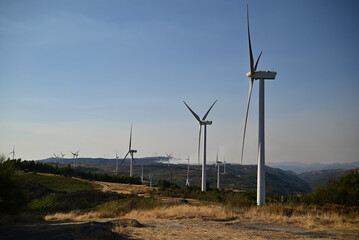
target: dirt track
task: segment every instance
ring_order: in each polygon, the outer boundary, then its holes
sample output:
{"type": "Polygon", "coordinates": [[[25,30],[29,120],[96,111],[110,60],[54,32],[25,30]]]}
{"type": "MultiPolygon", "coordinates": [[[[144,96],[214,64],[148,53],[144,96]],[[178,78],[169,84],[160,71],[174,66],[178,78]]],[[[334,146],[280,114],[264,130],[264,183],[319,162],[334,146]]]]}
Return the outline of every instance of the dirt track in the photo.
{"type": "Polygon", "coordinates": [[[4,240],[41,239],[47,240],[90,239],[166,239],[259,239],[358,239],[359,232],[343,232],[331,233],[328,231],[315,232],[301,227],[285,225],[267,224],[242,222],[238,220],[226,221],[219,221],[195,219],[177,219],[173,220],[165,219],[144,219],[139,222],[135,220],[114,220],[105,222],[101,221],[60,223],[52,223],[36,225],[18,226],[0,226],[0,239],[4,240]]]}

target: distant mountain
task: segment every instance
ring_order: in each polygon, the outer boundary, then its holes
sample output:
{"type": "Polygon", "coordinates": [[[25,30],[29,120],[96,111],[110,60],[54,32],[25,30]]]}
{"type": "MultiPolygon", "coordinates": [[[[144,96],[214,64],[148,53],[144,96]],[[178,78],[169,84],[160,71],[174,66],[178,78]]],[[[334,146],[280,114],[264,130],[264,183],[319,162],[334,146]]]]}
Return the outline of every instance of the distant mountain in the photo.
{"type": "Polygon", "coordinates": [[[280,169],[292,171],[296,173],[301,173],[305,172],[318,170],[335,169],[348,169],[359,168],[359,161],[355,161],[357,162],[345,163],[334,163],[330,164],[314,163],[309,164],[296,162],[291,162],[271,163],[267,163],[268,166],[276,168],[280,168],[280,169]]]}
{"type": "Polygon", "coordinates": [[[328,185],[330,180],[337,179],[342,175],[350,171],[349,169],[330,169],[326,170],[318,170],[306,172],[298,174],[298,176],[307,182],[311,186],[312,190],[314,190],[319,187],[328,185]]]}

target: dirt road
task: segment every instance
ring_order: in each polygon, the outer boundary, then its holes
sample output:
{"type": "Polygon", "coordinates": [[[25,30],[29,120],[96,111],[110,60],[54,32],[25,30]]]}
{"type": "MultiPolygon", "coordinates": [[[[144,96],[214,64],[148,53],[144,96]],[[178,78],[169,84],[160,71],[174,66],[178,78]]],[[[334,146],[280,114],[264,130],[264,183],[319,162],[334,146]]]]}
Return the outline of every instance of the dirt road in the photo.
{"type": "Polygon", "coordinates": [[[266,224],[251,222],[243,222],[238,220],[224,221],[218,221],[198,219],[155,219],[129,220],[128,219],[105,221],[103,219],[98,221],[61,223],[52,223],[22,226],[0,226],[0,239],[5,240],[39,239],[50,240],[54,239],[58,240],[79,239],[152,239],[166,240],[193,239],[229,239],[236,239],[240,240],[245,239],[345,239],[358,239],[359,235],[359,231],[350,232],[312,231],[302,227],[288,225],[270,224],[266,224]]]}

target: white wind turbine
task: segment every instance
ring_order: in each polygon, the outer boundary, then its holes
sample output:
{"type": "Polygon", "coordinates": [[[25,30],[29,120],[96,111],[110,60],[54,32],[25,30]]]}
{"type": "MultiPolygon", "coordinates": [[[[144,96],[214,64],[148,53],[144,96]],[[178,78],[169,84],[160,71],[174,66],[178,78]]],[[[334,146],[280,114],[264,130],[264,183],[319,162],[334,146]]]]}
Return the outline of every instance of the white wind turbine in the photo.
{"type": "Polygon", "coordinates": [[[149,177],[150,183],[150,187],[152,187],[152,179],[153,175],[152,172],[150,172],[149,177]]]}
{"type": "Polygon", "coordinates": [[[119,157],[117,151],[116,153],[116,175],[118,175],[118,161],[119,157]]]}
{"type": "Polygon", "coordinates": [[[259,80],[259,114],[258,137],[258,161],[257,184],[257,205],[261,205],[265,204],[265,134],[265,128],[264,120],[265,122],[264,111],[265,107],[264,106],[264,80],[269,79],[274,80],[277,73],[273,71],[257,71],[257,66],[262,53],[261,52],[254,66],[254,62],[252,50],[250,35],[249,22],[248,5],[247,8],[247,16],[248,38],[249,44],[250,66],[250,72],[245,75],[250,78],[249,94],[248,99],[246,115],[245,120],[244,131],[242,144],[241,165],[243,161],[243,154],[245,139],[246,130],[248,115],[252,89],[254,80],[259,80]]]}
{"type": "Polygon", "coordinates": [[[186,160],[188,161],[187,171],[186,186],[190,186],[189,173],[189,168],[190,156],[188,156],[186,160]]]}
{"type": "Polygon", "coordinates": [[[77,167],[77,161],[78,155],[80,150],[78,150],[78,151],[74,153],[75,152],[71,152],[73,156],[73,167],[77,167]]]}
{"type": "Polygon", "coordinates": [[[135,152],[136,154],[137,152],[137,150],[131,149],[132,133],[132,123],[131,125],[130,136],[129,145],[129,149],[121,163],[120,166],[122,166],[123,162],[124,162],[128,155],[129,154],[131,155],[130,166],[130,177],[134,176],[133,175],[133,162],[135,161],[133,156],[135,152]]]}
{"type": "MultiPolygon", "coordinates": [[[[169,168],[170,164],[170,159],[172,159],[173,158],[172,153],[168,154],[165,152],[166,156],[167,156],[168,166],[169,168]]],[[[173,167],[171,164],[170,173],[170,181],[172,184],[173,176],[173,167]]]]}
{"type": "Polygon", "coordinates": [[[165,153],[167,157],[168,167],[170,164],[170,160],[173,158],[172,153],[168,154],[165,152],[165,153]]]}
{"type": "Polygon", "coordinates": [[[58,160],[59,155],[56,155],[54,152],[52,158],[56,159],[55,160],[55,163],[57,163],[57,158],[58,160]]]}
{"type": "Polygon", "coordinates": [[[218,148],[217,150],[216,162],[217,174],[217,189],[220,189],[219,179],[220,173],[220,164],[223,162],[219,161],[218,160],[218,148]]]}
{"type": "Polygon", "coordinates": [[[15,147],[14,145],[12,152],[8,153],[11,154],[13,155],[12,161],[13,160],[15,159],[15,147]]]}
{"type": "Polygon", "coordinates": [[[211,125],[212,123],[212,121],[206,120],[206,118],[214,105],[217,101],[217,99],[211,106],[207,112],[202,119],[187,105],[185,101],[183,101],[186,106],[193,115],[196,118],[200,125],[199,133],[198,152],[198,159],[200,156],[200,148],[201,132],[202,124],[204,127],[204,146],[203,153],[202,172],[202,176],[201,189],[204,193],[206,190],[206,141],[207,125],[211,125]]]}
{"type": "Polygon", "coordinates": [[[225,157],[223,163],[224,168],[223,173],[226,174],[226,162],[225,157]]]}
{"type": "Polygon", "coordinates": [[[144,180],[143,176],[143,171],[144,173],[143,169],[144,171],[143,167],[143,164],[142,163],[140,164],[141,168],[141,183],[143,183],[143,178],[144,180]]]}
{"type": "Polygon", "coordinates": [[[62,161],[62,165],[65,163],[63,162],[65,154],[64,154],[61,152],[60,152],[62,161]]]}

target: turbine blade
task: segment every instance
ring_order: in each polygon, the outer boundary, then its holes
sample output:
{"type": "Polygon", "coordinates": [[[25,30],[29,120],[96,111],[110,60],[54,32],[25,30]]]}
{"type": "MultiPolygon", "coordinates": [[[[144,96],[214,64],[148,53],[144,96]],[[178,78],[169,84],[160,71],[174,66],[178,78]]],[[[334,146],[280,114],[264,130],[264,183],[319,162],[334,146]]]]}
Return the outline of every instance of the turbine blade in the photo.
{"type": "Polygon", "coordinates": [[[250,85],[248,99],[246,114],[245,121],[243,137],[242,143],[241,160],[241,165],[243,161],[243,154],[244,148],[245,138],[247,123],[249,109],[251,97],[252,90],[253,84],[254,79],[250,79],[250,85]]]}
{"type": "Polygon", "coordinates": [[[131,150],[131,146],[132,134],[132,123],[131,125],[130,135],[129,146],[129,152],[131,150]]]}
{"type": "Polygon", "coordinates": [[[248,5],[247,6],[247,19],[248,35],[249,47],[250,63],[250,71],[251,75],[254,74],[254,69],[253,67],[254,63],[252,49],[250,35],[249,20],[248,5]]]}
{"type": "Polygon", "coordinates": [[[200,125],[199,133],[198,148],[198,164],[200,164],[200,152],[201,138],[201,131],[202,125],[200,125]]]}
{"type": "Polygon", "coordinates": [[[215,101],[211,106],[207,112],[202,119],[203,120],[205,120],[208,115],[210,111],[214,105],[218,100],[219,99],[215,100],[215,101]]]}
{"type": "Polygon", "coordinates": [[[200,122],[201,122],[200,117],[187,105],[185,101],[183,101],[186,106],[196,119],[200,122]]]}
{"type": "Polygon", "coordinates": [[[218,147],[217,149],[216,162],[218,165],[218,147]]]}
{"type": "Polygon", "coordinates": [[[127,153],[121,162],[122,163],[118,166],[122,166],[123,163],[130,152],[127,152],[127,153]]]}
{"type": "Polygon", "coordinates": [[[259,56],[258,57],[258,58],[255,65],[254,70],[255,72],[257,70],[257,66],[260,58],[263,52],[264,51],[261,51],[259,56]]]}

